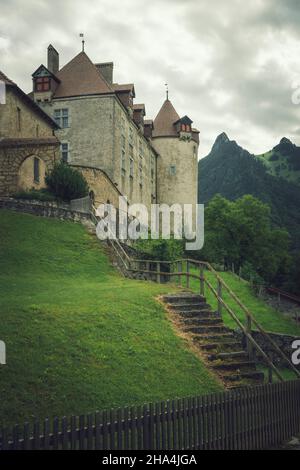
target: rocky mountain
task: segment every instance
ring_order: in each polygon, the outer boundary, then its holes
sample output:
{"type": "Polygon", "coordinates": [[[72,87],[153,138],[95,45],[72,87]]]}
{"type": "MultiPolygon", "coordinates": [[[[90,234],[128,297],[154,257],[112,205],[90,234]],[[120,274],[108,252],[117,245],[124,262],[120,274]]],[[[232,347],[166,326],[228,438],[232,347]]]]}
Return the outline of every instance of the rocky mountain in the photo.
{"type": "Polygon", "coordinates": [[[269,152],[259,156],[251,154],[240,146],[234,141],[230,140],[226,134],[222,133],[217,138],[209,155],[199,161],[199,178],[198,199],[200,203],[207,203],[217,192],[230,200],[234,200],[246,194],[251,194],[271,206],[274,225],[287,228],[291,236],[294,249],[300,249],[300,149],[286,138],[281,139],[280,143],[269,152]]]}

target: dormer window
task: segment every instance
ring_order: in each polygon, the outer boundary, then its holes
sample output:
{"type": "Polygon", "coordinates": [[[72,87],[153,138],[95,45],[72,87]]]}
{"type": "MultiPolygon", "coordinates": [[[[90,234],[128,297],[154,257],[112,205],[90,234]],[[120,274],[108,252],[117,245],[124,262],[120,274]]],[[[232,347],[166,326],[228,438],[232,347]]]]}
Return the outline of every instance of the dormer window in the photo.
{"type": "Polygon", "coordinates": [[[35,90],[36,92],[40,92],[49,91],[50,89],[50,78],[48,77],[37,77],[35,81],[35,90]]]}

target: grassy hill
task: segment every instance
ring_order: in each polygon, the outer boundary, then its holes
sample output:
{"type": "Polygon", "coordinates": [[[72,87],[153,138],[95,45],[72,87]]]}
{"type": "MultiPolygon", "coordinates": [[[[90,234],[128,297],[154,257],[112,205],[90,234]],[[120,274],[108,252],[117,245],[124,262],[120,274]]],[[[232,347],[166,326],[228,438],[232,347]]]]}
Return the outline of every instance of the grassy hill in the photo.
{"type": "Polygon", "coordinates": [[[172,291],[175,287],[124,279],[111,266],[99,242],[79,224],[35,217],[0,210],[0,339],[7,343],[7,365],[0,367],[0,423],[10,424],[29,420],[33,417],[59,416],[84,413],[101,409],[212,392],[221,389],[219,385],[202,364],[188,349],[184,341],[175,335],[162,307],[154,298],[160,294],[172,291]]]}
{"type": "Polygon", "coordinates": [[[271,150],[263,154],[255,156],[264,164],[268,173],[276,177],[280,177],[292,183],[300,184],[300,147],[298,147],[294,144],[287,138],[282,138],[279,144],[277,145],[271,150]]]}
{"type": "MultiPolygon", "coordinates": [[[[124,279],[112,267],[100,243],[79,224],[47,219],[0,210],[0,339],[5,341],[7,346],[7,365],[0,367],[0,424],[11,424],[39,417],[81,414],[101,409],[207,393],[220,390],[220,386],[182,339],[175,335],[162,307],[155,299],[158,295],[178,290],[174,285],[158,285],[154,283],[124,279]]],[[[262,324],[269,330],[296,334],[297,330],[292,322],[282,317],[262,301],[254,297],[247,283],[242,283],[230,273],[224,273],[225,279],[245,304],[249,306],[262,324]]],[[[228,316],[224,315],[225,322],[230,326],[235,326],[228,316]]],[[[208,293],[208,299],[215,309],[215,299],[208,293]]],[[[195,291],[200,288],[194,281],[192,286],[195,291]]]]}

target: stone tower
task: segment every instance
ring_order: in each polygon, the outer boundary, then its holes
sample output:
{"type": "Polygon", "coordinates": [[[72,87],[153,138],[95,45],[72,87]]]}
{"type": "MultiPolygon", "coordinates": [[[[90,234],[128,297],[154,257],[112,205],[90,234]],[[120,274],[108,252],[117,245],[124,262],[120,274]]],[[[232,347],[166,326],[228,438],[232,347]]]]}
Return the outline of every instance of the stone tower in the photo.
{"type": "Polygon", "coordinates": [[[198,162],[199,130],[192,128],[192,120],[187,116],[180,118],[169,99],[167,97],[154,121],[154,126],[152,137],[152,143],[159,156],[157,162],[157,201],[159,204],[164,203],[171,205],[175,203],[184,204],[193,204],[195,213],[195,206],[197,202],[198,162]]]}

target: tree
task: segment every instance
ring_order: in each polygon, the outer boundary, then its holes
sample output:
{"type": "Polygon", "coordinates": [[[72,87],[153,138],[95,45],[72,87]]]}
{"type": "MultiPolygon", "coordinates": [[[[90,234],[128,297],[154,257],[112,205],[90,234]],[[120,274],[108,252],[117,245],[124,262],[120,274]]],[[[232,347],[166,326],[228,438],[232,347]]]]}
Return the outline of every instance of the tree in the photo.
{"type": "Polygon", "coordinates": [[[200,255],[209,261],[221,264],[228,268],[234,265],[236,270],[251,265],[258,275],[268,282],[272,282],[280,271],[287,271],[290,261],[288,253],[289,243],[289,236],[286,230],[273,228],[271,222],[271,212],[269,206],[250,195],[246,195],[232,202],[217,194],[209,203],[205,210],[205,243],[200,255]]]}

